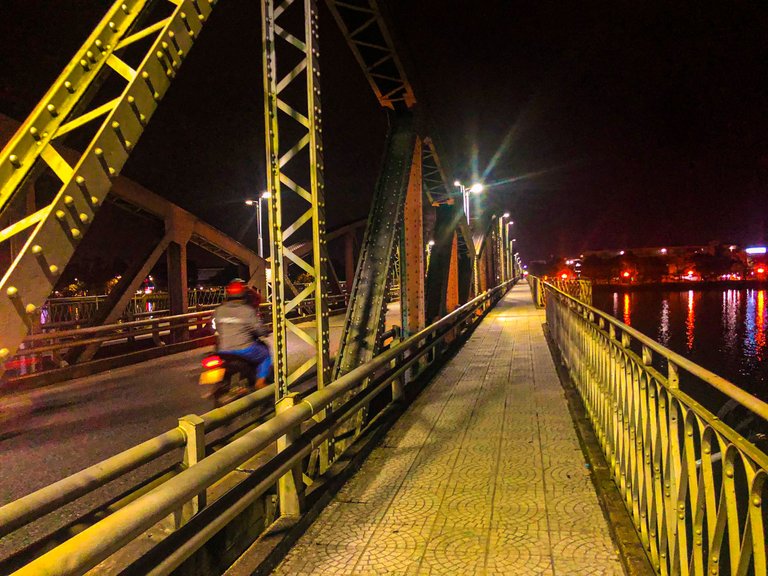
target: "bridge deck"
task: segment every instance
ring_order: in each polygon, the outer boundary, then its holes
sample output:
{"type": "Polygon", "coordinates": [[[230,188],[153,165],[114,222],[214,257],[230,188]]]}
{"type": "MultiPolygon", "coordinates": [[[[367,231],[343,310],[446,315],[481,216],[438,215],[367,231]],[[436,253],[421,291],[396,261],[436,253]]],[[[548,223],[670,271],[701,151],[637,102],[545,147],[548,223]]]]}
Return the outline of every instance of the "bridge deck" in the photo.
{"type": "Polygon", "coordinates": [[[466,344],[398,422],[360,470],[329,505],[276,570],[275,574],[360,574],[401,574],[413,575],[476,574],[619,575],[623,573],[589,475],[543,333],[544,313],[532,306],[527,286],[517,286],[493,309],[466,344]]]}

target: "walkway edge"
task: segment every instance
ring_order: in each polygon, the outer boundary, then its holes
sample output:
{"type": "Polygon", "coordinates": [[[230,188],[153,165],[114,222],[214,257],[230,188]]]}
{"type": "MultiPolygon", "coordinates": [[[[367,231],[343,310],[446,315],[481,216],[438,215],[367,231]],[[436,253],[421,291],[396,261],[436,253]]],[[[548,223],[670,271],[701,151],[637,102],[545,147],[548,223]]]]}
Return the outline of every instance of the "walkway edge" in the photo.
{"type": "MultiPolygon", "coordinates": [[[[358,472],[370,454],[380,443],[399,418],[407,411],[415,399],[425,390],[447,362],[455,356],[481,323],[482,318],[450,345],[444,353],[444,363],[430,366],[415,380],[406,387],[406,402],[388,405],[374,420],[372,424],[329,470],[326,478],[317,482],[307,494],[307,509],[300,518],[282,518],[275,521],[232,565],[223,576],[268,576],[284,558],[287,553],[312,524],[348,480],[358,472]]],[[[493,307],[484,312],[483,319],[493,307]]]]}
{"type": "Polygon", "coordinates": [[[590,475],[612,538],[619,550],[621,562],[627,576],[656,576],[656,573],[637,533],[621,496],[610,474],[610,470],[590,423],[580,395],[573,382],[562,360],[560,352],[550,334],[548,327],[545,322],[542,326],[555,368],[563,389],[579,443],[590,470],[590,475]]]}

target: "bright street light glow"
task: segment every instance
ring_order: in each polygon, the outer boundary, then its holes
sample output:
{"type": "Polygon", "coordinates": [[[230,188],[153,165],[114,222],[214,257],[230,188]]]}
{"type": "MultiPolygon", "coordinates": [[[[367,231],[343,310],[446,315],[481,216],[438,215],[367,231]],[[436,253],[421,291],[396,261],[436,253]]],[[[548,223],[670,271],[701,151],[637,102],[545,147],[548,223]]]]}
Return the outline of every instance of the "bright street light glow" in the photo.
{"type": "Polygon", "coordinates": [[[267,199],[271,198],[272,194],[270,193],[272,192],[266,191],[262,193],[261,198],[267,199]]]}
{"type": "Polygon", "coordinates": [[[509,212],[505,212],[503,215],[503,218],[508,218],[510,217],[510,213],[509,212]]]}
{"type": "Polygon", "coordinates": [[[453,184],[455,187],[459,187],[461,186],[461,182],[457,180],[455,180],[453,184]]]}
{"type": "Polygon", "coordinates": [[[480,183],[475,183],[470,187],[469,191],[473,193],[478,193],[483,192],[484,188],[484,185],[480,183]]]}
{"type": "Polygon", "coordinates": [[[429,240],[428,243],[429,246],[433,246],[435,245],[435,241],[433,240],[429,240]]]}
{"type": "Polygon", "coordinates": [[[245,200],[245,204],[249,206],[251,206],[255,204],[254,200],[248,199],[249,200],[245,200]]]}
{"type": "Polygon", "coordinates": [[[745,252],[748,254],[765,254],[768,250],[765,246],[753,246],[755,247],[750,247],[746,248],[745,252]]]}

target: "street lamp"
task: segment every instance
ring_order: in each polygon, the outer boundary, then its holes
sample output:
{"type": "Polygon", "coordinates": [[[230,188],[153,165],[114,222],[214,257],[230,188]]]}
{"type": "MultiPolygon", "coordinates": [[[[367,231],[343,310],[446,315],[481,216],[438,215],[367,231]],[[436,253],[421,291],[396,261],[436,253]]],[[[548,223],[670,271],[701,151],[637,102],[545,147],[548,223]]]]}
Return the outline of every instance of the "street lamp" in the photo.
{"type": "Polygon", "coordinates": [[[463,198],[463,205],[468,225],[470,222],[470,203],[469,198],[471,193],[477,194],[484,191],[484,185],[480,183],[475,183],[468,187],[464,186],[459,180],[454,181],[454,186],[460,188],[463,198]]]}
{"type": "Polygon", "coordinates": [[[256,200],[250,199],[245,200],[246,205],[250,206],[257,205],[257,217],[258,239],[258,252],[260,257],[264,259],[262,228],[262,209],[261,200],[271,198],[271,192],[265,190],[256,200]]]}

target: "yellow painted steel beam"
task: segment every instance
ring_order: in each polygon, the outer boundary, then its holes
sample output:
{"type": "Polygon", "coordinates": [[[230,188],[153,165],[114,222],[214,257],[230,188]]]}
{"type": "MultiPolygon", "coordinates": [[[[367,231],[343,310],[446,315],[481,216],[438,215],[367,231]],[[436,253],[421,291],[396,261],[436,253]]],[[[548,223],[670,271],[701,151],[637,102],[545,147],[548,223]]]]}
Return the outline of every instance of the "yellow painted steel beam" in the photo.
{"type": "MultiPolygon", "coordinates": [[[[36,222],[24,245],[0,281],[0,359],[13,354],[28,330],[31,312],[42,305],[93,219],[111,186],[113,180],[119,173],[211,12],[216,0],[178,0],[171,3],[172,13],[159,22],[149,22],[143,29],[147,38],[154,38],[133,74],[119,73],[125,84],[120,96],[105,105],[80,114],[92,92],[99,88],[102,73],[115,72],[108,62],[121,42],[132,35],[143,34],[135,29],[140,21],[151,20],[149,12],[152,2],[141,0],[119,0],[112,7],[51,88],[0,154],[0,207],[6,208],[16,193],[40,162],[46,162],[61,180],[61,187],[50,204],[39,213],[42,217],[36,222]],[[100,122],[91,140],[75,163],[66,162],[53,147],[56,138],[70,128],[100,122]]],[[[6,230],[18,232],[29,228],[30,219],[10,225],[6,230]]]]}
{"type": "MultiPolygon", "coordinates": [[[[267,165],[267,185],[271,194],[269,200],[269,222],[271,231],[272,299],[276,402],[288,395],[288,385],[309,369],[316,367],[318,389],[322,389],[330,380],[329,338],[327,298],[328,274],[323,169],[318,28],[318,14],[315,0],[301,0],[302,19],[289,11],[293,1],[278,3],[273,0],[262,0],[264,85],[267,165]],[[315,348],[315,356],[293,373],[288,371],[287,350],[287,329],[315,348]],[[313,277],[310,285],[290,300],[286,300],[286,260],[296,264],[313,277]],[[312,298],[317,320],[313,329],[306,329],[286,321],[286,312],[312,298]],[[294,250],[288,242],[289,238],[299,231],[309,229],[312,241],[311,260],[294,250]],[[301,205],[299,217],[292,217],[283,207],[301,205]],[[287,90],[302,83],[303,89],[287,90]],[[294,139],[288,143],[285,134],[291,134],[294,139]]],[[[327,444],[321,451],[321,472],[328,466],[327,444]]]]}

